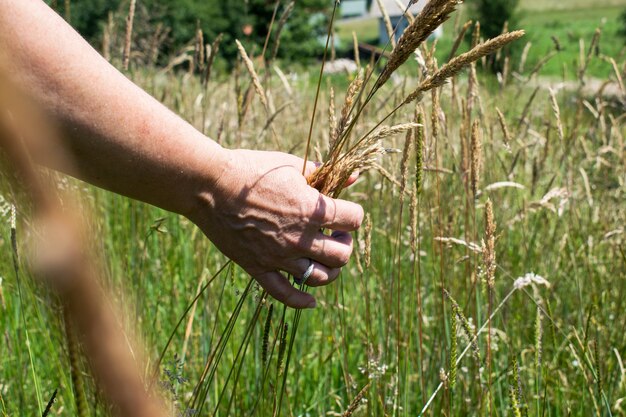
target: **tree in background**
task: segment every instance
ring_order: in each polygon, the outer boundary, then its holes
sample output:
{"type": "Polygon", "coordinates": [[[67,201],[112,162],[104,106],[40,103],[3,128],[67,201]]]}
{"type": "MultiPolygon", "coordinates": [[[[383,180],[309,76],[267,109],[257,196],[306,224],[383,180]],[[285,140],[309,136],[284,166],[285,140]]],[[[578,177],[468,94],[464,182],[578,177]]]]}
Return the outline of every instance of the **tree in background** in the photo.
{"type": "Polygon", "coordinates": [[[620,22],[621,26],[619,30],[619,34],[626,40],[626,9],[624,9],[620,15],[620,22]]]}
{"type": "MultiPolygon", "coordinates": [[[[480,22],[481,36],[486,39],[495,37],[501,34],[506,24],[509,31],[517,29],[518,19],[517,7],[520,0],[475,0],[470,3],[471,16],[473,20],[480,22]]],[[[492,56],[491,63],[491,69],[495,72],[501,71],[503,66],[503,60],[498,61],[492,56]]],[[[502,56],[506,55],[507,51],[504,52],[502,56]]]]}
{"type": "MultiPolygon", "coordinates": [[[[224,37],[220,53],[230,62],[238,54],[233,40],[240,39],[254,55],[260,54],[277,1],[259,0],[237,1],[209,0],[137,0],[137,37],[149,36],[159,24],[169,30],[168,40],[163,43],[163,55],[170,55],[193,42],[198,27],[202,29],[205,36],[205,42],[210,42],[222,32],[224,37]]],[[[319,40],[326,32],[325,22],[332,4],[329,0],[298,0],[289,20],[282,31],[279,57],[292,61],[302,61],[321,54],[323,46],[319,40]]],[[[104,29],[110,12],[114,13],[117,31],[121,33],[124,29],[124,19],[127,13],[129,0],[70,0],[71,16],[70,23],[93,45],[99,49],[104,29]]],[[[66,1],[47,1],[64,17],[66,1]]],[[[279,0],[278,19],[290,0],[279,0]]]]}

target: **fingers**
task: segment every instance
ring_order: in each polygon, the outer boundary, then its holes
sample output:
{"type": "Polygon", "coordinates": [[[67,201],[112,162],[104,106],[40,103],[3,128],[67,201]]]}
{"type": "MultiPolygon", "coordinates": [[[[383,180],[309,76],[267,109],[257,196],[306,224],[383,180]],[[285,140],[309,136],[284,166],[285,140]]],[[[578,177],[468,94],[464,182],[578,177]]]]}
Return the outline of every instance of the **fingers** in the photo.
{"type": "Polygon", "coordinates": [[[310,264],[311,260],[307,258],[299,258],[301,259],[291,261],[287,263],[286,271],[292,275],[298,283],[305,284],[312,287],[316,287],[331,284],[339,275],[342,269],[338,268],[330,268],[317,262],[313,262],[313,268],[310,276],[303,282],[301,282],[304,274],[310,264]]]}
{"type": "Polygon", "coordinates": [[[320,194],[318,198],[317,206],[311,220],[320,222],[321,227],[339,231],[348,232],[353,231],[359,228],[363,220],[364,215],[363,208],[358,204],[344,200],[331,198],[320,194]]]}
{"type": "Polygon", "coordinates": [[[310,251],[311,252],[305,256],[331,268],[340,268],[346,265],[349,261],[353,248],[353,239],[350,233],[341,231],[335,231],[329,236],[319,232],[315,239],[313,240],[310,251]]]}
{"type": "Polygon", "coordinates": [[[316,304],[314,297],[293,287],[286,277],[277,272],[270,272],[261,274],[254,277],[257,281],[272,297],[290,307],[298,309],[311,308],[315,308],[316,304]]]}
{"type": "Polygon", "coordinates": [[[356,171],[352,173],[346,182],[344,186],[344,188],[346,188],[352,185],[356,182],[359,177],[360,173],[357,171],[356,171]]]}

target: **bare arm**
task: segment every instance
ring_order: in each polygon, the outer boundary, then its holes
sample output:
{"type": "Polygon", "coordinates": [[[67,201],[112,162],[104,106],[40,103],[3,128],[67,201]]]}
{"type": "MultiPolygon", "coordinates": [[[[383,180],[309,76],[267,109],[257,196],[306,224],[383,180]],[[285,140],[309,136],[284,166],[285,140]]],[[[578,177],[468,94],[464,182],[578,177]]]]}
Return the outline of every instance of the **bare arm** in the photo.
{"type": "Polygon", "coordinates": [[[357,228],[362,220],[362,209],[356,204],[328,198],[309,187],[301,173],[302,159],[287,154],[224,149],[202,134],[135,85],[110,65],[69,26],[40,0],[0,0],[0,48],[13,79],[59,126],[63,151],[70,159],[54,157],[54,152],[42,152],[42,162],[99,186],[186,216],[196,223],[219,249],[239,264],[276,298],[291,306],[300,308],[315,306],[312,297],[293,288],[280,271],[302,276],[312,259],[316,268],[307,285],[324,285],[335,279],[352,252],[352,240],[348,232],[357,228]],[[340,231],[329,237],[319,231],[322,226],[340,231]]]}

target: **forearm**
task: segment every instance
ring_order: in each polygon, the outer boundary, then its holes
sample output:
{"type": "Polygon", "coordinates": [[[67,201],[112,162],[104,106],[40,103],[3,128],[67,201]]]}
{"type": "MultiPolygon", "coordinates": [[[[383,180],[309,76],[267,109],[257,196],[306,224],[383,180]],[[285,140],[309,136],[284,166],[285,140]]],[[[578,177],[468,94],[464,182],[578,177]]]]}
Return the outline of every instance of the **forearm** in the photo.
{"type": "MultiPolygon", "coordinates": [[[[363,216],[363,208],[353,203],[329,198],[310,187],[302,173],[303,159],[283,153],[225,150],[201,134],[132,83],[112,67],[60,18],[39,0],[0,0],[0,55],[4,54],[15,83],[59,126],[63,158],[57,157],[54,149],[49,149],[50,141],[43,141],[43,146],[30,143],[31,152],[44,163],[105,188],[185,215],[198,225],[220,250],[251,274],[271,295],[292,307],[303,308],[316,305],[312,296],[296,289],[280,271],[285,271],[313,286],[328,284],[338,277],[341,267],[348,262],[352,248],[352,239],[349,233],[360,226],[363,216]],[[330,237],[321,229],[336,230],[330,237]]],[[[313,163],[306,165],[307,176],[316,169],[313,163]]]]}
{"type": "Polygon", "coordinates": [[[38,157],[42,162],[99,186],[186,215],[193,207],[199,182],[218,178],[223,150],[135,85],[110,65],[55,13],[40,0],[0,0],[0,47],[4,54],[13,80],[57,125],[64,158],[53,158],[51,152],[40,152],[38,157]]]}

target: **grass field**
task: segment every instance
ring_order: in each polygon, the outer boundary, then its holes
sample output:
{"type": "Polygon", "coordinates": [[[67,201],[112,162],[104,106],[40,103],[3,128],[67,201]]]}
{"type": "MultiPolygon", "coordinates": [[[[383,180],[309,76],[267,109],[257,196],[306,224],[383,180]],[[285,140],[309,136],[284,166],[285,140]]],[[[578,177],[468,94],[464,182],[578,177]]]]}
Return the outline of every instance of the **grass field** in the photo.
{"type": "MultiPolygon", "coordinates": [[[[558,41],[562,50],[542,68],[542,75],[562,78],[564,71],[566,79],[575,79],[577,74],[566,71],[578,62],[580,53],[580,39],[585,40],[588,44],[597,28],[601,28],[603,41],[600,52],[608,56],[619,57],[626,53],[625,48],[626,40],[617,34],[620,27],[619,16],[626,7],[626,2],[609,0],[601,2],[594,2],[592,7],[589,2],[521,2],[519,27],[527,31],[525,41],[533,43],[528,56],[527,64],[532,67],[555,48],[553,35],[558,41]]],[[[360,41],[376,44],[378,34],[378,23],[376,19],[346,21],[338,26],[338,37],[344,45],[352,45],[352,32],[356,33],[360,41]]],[[[438,57],[440,61],[447,59],[450,50],[454,41],[454,22],[448,22],[444,27],[444,35],[438,42],[438,57]]],[[[610,64],[597,60],[589,69],[589,73],[600,78],[606,78],[612,70],[610,64]]],[[[461,15],[467,14],[467,10],[462,10],[461,15]]],[[[464,21],[468,18],[464,16],[459,21],[464,21]]]]}
{"type": "MultiPolygon", "coordinates": [[[[626,164],[624,95],[588,94],[582,85],[560,89],[556,83],[532,87],[528,79],[533,63],[548,50],[547,34],[556,34],[566,46],[566,52],[578,57],[566,35],[573,30],[589,44],[597,21],[617,8],[598,9],[529,15],[524,20],[534,53],[518,78],[510,76],[503,85],[484,73],[472,88],[466,72],[438,90],[441,96],[426,94],[419,107],[405,106],[386,121],[389,126],[419,119],[424,142],[411,135],[413,147],[407,149],[405,135],[386,138],[383,147],[394,150],[381,158],[379,167],[363,174],[342,197],[361,203],[372,220],[356,234],[355,256],[334,285],[312,290],[318,299],[318,309],[303,312],[295,332],[296,313],[267,298],[240,268],[232,266],[188,220],[63,177],[58,187],[80,197],[90,220],[91,252],[98,255],[105,289],[122,309],[120,318],[131,337],[145,346],[147,380],[166,345],[163,366],[156,370],[164,395],[171,400],[172,416],[439,416],[626,416],[626,321],[624,317],[626,282],[626,164]],[[490,286],[487,242],[495,243],[495,278],[490,286]],[[496,232],[486,232],[488,206],[492,205],[496,232]],[[196,308],[184,313],[203,285],[196,308]],[[194,398],[205,396],[205,403],[188,409],[194,398]],[[354,402],[363,389],[363,402],[354,402]],[[547,87],[556,88],[552,100],[547,87]]],[[[50,415],[78,415],[59,301],[33,277],[28,265],[29,204],[1,178],[0,222],[0,416],[40,415],[56,388],[59,394],[50,415]],[[17,204],[17,237],[21,269],[14,271],[10,216],[12,203],[17,204]]],[[[244,117],[241,112],[242,93],[249,83],[245,72],[236,77],[223,74],[211,81],[208,97],[197,75],[133,67],[128,76],[201,130],[230,148],[282,149],[303,156],[314,99],[311,77],[287,73],[283,81],[273,72],[265,87],[275,109],[283,109],[273,124],[276,136],[267,127],[269,117],[257,99],[244,117]]],[[[351,141],[366,133],[418,85],[412,66],[381,89],[364,112],[351,141]]],[[[338,112],[354,73],[324,78],[313,142],[323,160],[329,141],[329,86],[334,85],[338,112]]],[[[80,366],[87,406],[82,415],[103,416],[111,414],[83,362],[80,366]]],[[[564,53],[538,75],[576,74],[581,64],[564,53]]],[[[617,85],[617,73],[592,54],[584,80],[600,77],[617,85]]],[[[601,51],[614,56],[623,75],[624,57],[608,34],[600,43],[601,51]]]]}
{"type": "Polygon", "coordinates": [[[612,6],[626,7],[626,1],[622,0],[602,0],[591,2],[580,0],[550,1],[531,0],[520,2],[520,8],[524,10],[533,11],[558,10],[568,10],[583,9],[600,8],[612,6]]]}

